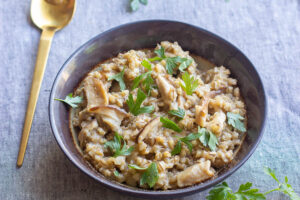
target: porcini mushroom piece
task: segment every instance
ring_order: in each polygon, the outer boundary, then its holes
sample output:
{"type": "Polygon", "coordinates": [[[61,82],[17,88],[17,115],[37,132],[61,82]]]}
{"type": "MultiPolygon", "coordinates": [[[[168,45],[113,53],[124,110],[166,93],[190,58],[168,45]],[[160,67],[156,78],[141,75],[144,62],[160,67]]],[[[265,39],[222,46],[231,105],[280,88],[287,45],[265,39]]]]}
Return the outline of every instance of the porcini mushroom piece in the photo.
{"type": "Polygon", "coordinates": [[[167,79],[162,76],[158,75],[156,81],[157,84],[160,92],[165,103],[166,104],[170,106],[176,100],[177,96],[177,94],[175,88],[171,85],[167,79]]]}
{"type": "Polygon", "coordinates": [[[195,106],[195,113],[196,117],[195,122],[202,127],[206,127],[206,122],[208,111],[208,107],[209,101],[212,97],[213,98],[219,94],[221,94],[223,92],[222,88],[221,90],[213,91],[210,92],[204,96],[203,97],[200,102],[200,104],[195,106]]]}
{"type": "Polygon", "coordinates": [[[116,106],[108,105],[106,106],[101,106],[90,108],[89,111],[90,113],[94,113],[100,116],[105,123],[110,127],[112,131],[119,132],[121,123],[123,119],[127,116],[128,116],[128,113],[124,110],[116,106]]]}
{"type": "Polygon", "coordinates": [[[150,153],[147,150],[147,145],[144,141],[144,139],[149,135],[147,134],[154,133],[158,129],[160,122],[160,118],[158,117],[156,117],[147,124],[145,126],[140,132],[138,135],[137,139],[139,150],[144,154],[150,153]]]}
{"type": "Polygon", "coordinates": [[[206,123],[206,120],[208,112],[209,95],[204,96],[201,100],[200,104],[195,106],[195,117],[196,117],[195,121],[199,126],[204,127],[205,127],[206,123]]]}
{"type": "Polygon", "coordinates": [[[214,133],[216,136],[220,136],[225,126],[226,116],[224,112],[220,111],[217,112],[216,111],[212,117],[212,120],[207,123],[206,125],[207,129],[214,133]]]}
{"type": "Polygon", "coordinates": [[[177,174],[177,185],[180,187],[184,187],[194,185],[194,184],[202,182],[214,176],[214,171],[212,167],[211,169],[211,162],[209,161],[205,161],[193,165],[187,168],[183,171],[177,174]]]}
{"type": "Polygon", "coordinates": [[[84,84],[84,90],[86,95],[87,101],[87,107],[88,109],[104,105],[108,105],[108,96],[105,88],[102,82],[102,81],[97,78],[92,76],[89,76],[85,79],[84,84]]]}

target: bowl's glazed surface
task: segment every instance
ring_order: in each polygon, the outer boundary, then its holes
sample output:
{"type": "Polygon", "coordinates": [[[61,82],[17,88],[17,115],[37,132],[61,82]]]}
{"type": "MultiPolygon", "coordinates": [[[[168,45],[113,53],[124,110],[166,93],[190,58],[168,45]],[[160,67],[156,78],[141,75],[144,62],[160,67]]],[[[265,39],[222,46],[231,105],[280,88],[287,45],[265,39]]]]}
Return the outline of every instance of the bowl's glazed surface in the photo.
{"type": "Polygon", "coordinates": [[[153,20],[151,21],[143,21],[122,25],[100,34],[89,41],[82,46],[72,54],[59,71],[53,85],[50,97],[49,113],[51,126],[55,137],[59,145],[68,158],[79,168],[88,175],[96,180],[103,185],[115,190],[136,196],[150,198],[168,198],[184,196],[207,189],[223,180],[234,172],[245,163],[255,150],[262,136],[266,115],[266,99],[262,83],[257,72],[252,64],[243,53],[231,44],[227,42],[223,39],[209,32],[197,27],[180,22],[159,20],[153,20]],[[64,98],[68,93],[72,92],[85,75],[91,70],[94,65],[104,60],[115,56],[119,53],[132,49],[138,49],[154,47],[162,41],[177,41],[182,48],[189,51],[193,54],[203,57],[214,63],[218,66],[223,65],[231,71],[233,77],[237,79],[243,97],[247,106],[248,128],[248,133],[240,151],[228,168],[220,172],[218,177],[216,178],[194,186],[181,189],[162,191],[154,191],[130,187],[107,179],[86,162],[75,146],[69,128],[69,119],[68,108],[63,104],[52,99],[57,98],[64,98]]]}

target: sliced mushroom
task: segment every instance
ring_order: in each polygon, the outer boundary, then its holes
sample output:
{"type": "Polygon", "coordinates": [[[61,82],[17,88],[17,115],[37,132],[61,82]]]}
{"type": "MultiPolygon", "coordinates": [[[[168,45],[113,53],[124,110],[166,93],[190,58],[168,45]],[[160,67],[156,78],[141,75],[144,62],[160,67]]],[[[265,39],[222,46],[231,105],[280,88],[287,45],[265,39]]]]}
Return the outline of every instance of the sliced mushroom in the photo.
{"type": "Polygon", "coordinates": [[[158,75],[156,82],[158,86],[160,92],[165,103],[166,104],[170,106],[176,100],[177,96],[177,94],[175,88],[171,85],[167,79],[162,76],[158,75]]]}
{"type": "Polygon", "coordinates": [[[206,124],[207,129],[214,133],[216,136],[220,136],[225,126],[226,116],[224,112],[220,111],[216,112],[215,112],[212,118],[214,118],[211,121],[206,124]]]}
{"type": "Polygon", "coordinates": [[[105,123],[110,127],[112,131],[119,132],[120,130],[120,125],[122,121],[128,114],[125,110],[121,109],[118,107],[110,105],[106,105],[108,106],[101,106],[90,108],[89,111],[90,113],[94,113],[100,115],[104,123],[105,123]]]}
{"type": "Polygon", "coordinates": [[[214,176],[214,171],[212,167],[211,169],[211,162],[209,161],[204,161],[206,162],[201,162],[191,166],[187,168],[183,171],[178,174],[177,177],[177,185],[180,187],[184,187],[194,185],[194,184],[202,182],[214,176]]]}
{"type": "Polygon", "coordinates": [[[208,95],[204,96],[201,100],[200,104],[195,106],[195,113],[196,117],[195,121],[199,126],[204,127],[206,126],[206,120],[208,113],[209,96],[210,95],[208,95]]]}
{"type": "Polygon", "coordinates": [[[208,113],[208,107],[209,101],[212,97],[213,98],[219,94],[220,94],[224,91],[222,90],[218,90],[216,91],[212,91],[205,95],[202,99],[200,103],[200,104],[195,106],[195,112],[196,118],[195,122],[202,127],[206,127],[206,121],[208,113]]]}
{"type": "Polygon", "coordinates": [[[102,82],[102,81],[97,78],[92,76],[88,76],[85,80],[84,85],[84,90],[86,95],[87,101],[87,107],[88,109],[104,105],[108,105],[108,96],[105,88],[102,82]]]}
{"type": "Polygon", "coordinates": [[[137,139],[139,150],[144,154],[148,154],[149,152],[149,148],[148,150],[147,145],[144,141],[144,139],[149,135],[147,134],[154,133],[158,128],[160,123],[160,119],[161,118],[157,117],[152,120],[142,129],[138,135],[137,139]]]}

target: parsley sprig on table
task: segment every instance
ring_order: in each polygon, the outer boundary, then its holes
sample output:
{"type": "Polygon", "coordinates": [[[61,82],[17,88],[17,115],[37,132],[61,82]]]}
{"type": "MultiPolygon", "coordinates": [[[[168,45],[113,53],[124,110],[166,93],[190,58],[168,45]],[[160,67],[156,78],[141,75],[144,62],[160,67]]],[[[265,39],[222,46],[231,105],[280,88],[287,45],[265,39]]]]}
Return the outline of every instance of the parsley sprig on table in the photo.
{"type": "Polygon", "coordinates": [[[182,58],[178,56],[174,57],[166,57],[165,55],[165,51],[164,47],[160,47],[160,48],[154,51],[157,55],[157,56],[148,60],[152,62],[154,61],[158,61],[165,60],[166,62],[166,69],[169,74],[173,74],[174,73],[174,69],[179,65],[179,70],[183,72],[192,62],[192,60],[187,58],[182,58]]]}
{"type": "Polygon", "coordinates": [[[168,128],[175,131],[179,133],[180,132],[183,130],[173,121],[169,119],[164,117],[160,117],[160,121],[163,125],[163,127],[168,128]]]}
{"type": "Polygon", "coordinates": [[[175,116],[181,120],[184,118],[185,114],[185,110],[180,108],[177,109],[179,110],[170,110],[168,113],[174,116],[175,116]]]}
{"type": "Polygon", "coordinates": [[[147,106],[141,107],[141,106],[143,102],[147,97],[145,93],[140,89],[138,89],[137,94],[136,100],[134,102],[132,94],[129,94],[129,96],[126,102],[129,108],[129,110],[132,114],[136,116],[143,113],[150,113],[154,110],[154,106],[147,106]]]}
{"type": "Polygon", "coordinates": [[[205,198],[208,200],[245,200],[249,199],[254,200],[263,200],[265,199],[264,194],[261,193],[260,194],[258,189],[251,189],[252,185],[252,183],[248,182],[245,184],[243,184],[240,186],[238,191],[234,193],[233,192],[226,182],[223,182],[215,187],[210,191],[208,196],[205,198]]]}
{"type": "Polygon", "coordinates": [[[295,192],[292,187],[288,182],[288,180],[287,176],[285,176],[285,180],[284,182],[280,182],[278,178],[276,176],[275,171],[271,169],[266,167],[264,170],[266,174],[270,175],[278,184],[278,188],[273,189],[264,193],[265,195],[270,193],[274,191],[278,191],[282,192],[290,197],[291,200],[300,200],[300,198],[295,192]]]}
{"type": "Polygon", "coordinates": [[[73,108],[74,108],[78,107],[78,103],[79,105],[83,100],[84,99],[80,96],[73,97],[72,93],[68,94],[65,98],[65,99],[54,98],[54,100],[60,101],[65,103],[69,105],[73,108]]]}
{"type": "Polygon", "coordinates": [[[138,170],[145,170],[145,171],[142,175],[142,176],[140,180],[140,185],[148,184],[148,185],[151,189],[155,184],[157,181],[159,177],[158,169],[157,168],[157,164],[154,162],[153,162],[146,168],[140,167],[136,165],[130,164],[129,167],[138,170]]]}
{"type": "Polygon", "coordinates": [[[105,148],[109,148],[113,154],[113,157],[124,156],[130,155],[134,148],[133,146],[129,147],[127,146],[125,141],[122,136],[121,136],[117,133],[115,133],[114,139],[110,141],[107,141],[104,145],[105,148]],[[122,140],[123,142],[123,147],[122,144],[122,140]]]}
{"type": "Polygon", "coordinates": [[[244,120],[244,119],[241,115],[229,112],[227,112],[227,114],[228,124],[229,124],[238,130],[242,132],[245,132],[246,130],[246,129],[243,122],[240,120],[244,120]]]}
{"type": "Polygon", "coordinates": [[[281,183],[278,179],[275,174],[275,171],[269,168],[265,168],[265,173],[271,176],[278,184],[278,188],[273,189],[264,193],[260,193],[259,189],[252,188],[252,183],[248,182],[245,184],[240,185],[240,186],[237,192],[233,192],[226,182],[224,182],[216,186],[211,190],[210,189],[209,195],[205,198],[208,200],[264,200],[266,199],[266,195],[274,191],[278,191],[282,192],[290,197],[291,200],[300,200],[300,198],[295,192],[290,184],[288,184],[288,179],[289,178],[285,177],[285,182],[281,183]]]}
{"type": "Polygon", "coordinates": [[[192,76],[190,76],[188,72],[186,72],[182,75],[182,79],[184,82],[184,84],[180,83],[181,88],[185,91],[187,95],[192,95],[194,91],[195,91],[199,84],[198,80],[194,79],[196,78],[192,76]]]}
{"type": "Polygon", "coordinates": [[[113,75],[108,78],[108,81],[112,80],[116,80],[119,84],[121,92],[122,91],[126,89],[126,87],[125,83],[123,79],[124,75],[124,70],[126,69],[123,69],[120,73],[113,75]]]}
{"type": "Polygon", "coordinates": [[[148,0],[130,0],[130,7],[132,11],[137,11],[139,8],[140,4],[147,5],[148,4],[148,0]]]}

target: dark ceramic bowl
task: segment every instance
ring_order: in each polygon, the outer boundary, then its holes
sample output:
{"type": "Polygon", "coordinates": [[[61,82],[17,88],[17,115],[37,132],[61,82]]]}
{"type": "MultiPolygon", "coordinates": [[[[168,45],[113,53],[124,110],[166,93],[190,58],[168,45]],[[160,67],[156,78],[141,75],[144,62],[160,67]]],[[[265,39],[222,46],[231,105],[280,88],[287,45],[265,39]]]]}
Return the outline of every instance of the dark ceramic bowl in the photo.
{"type": "Polygon", "coordinates": [[[262,133],[266,116],[266,99],[262,83],[257,72],[252,64],[243,53],[230,43],[212,33],[195,26],[179,22],[159,20],[143,21],[131,23],[119,26],[102,33],[90,40],[73,53],[64,64],[58,73],[52,88],[49,107],[51,128],[57,141],[62,150],[71,161],[74,164],[85,173],[103,185],[117,191],[136,196],[148,198],[169,198],[185,196],[202,191],[215,185],[229,176],[245,163],[255,150],[262,137],[262,133]],[[181,189],[162,191],[145,190],[131,187],[109,180],[92,168],[83,158],[74,145],[72,137],[68,127],[68,109],[64,104],[53,100],[56,97],[63,98],[74,89],[89,70],[96,64],[106,59],[116,56],[119,52],[123,52],[132,49],[150,48],[156,46],[156,44],[164,40],[171,41],[178,41],[184,50],[188,50],[192,53],[203,57],[214,63],[218,66],[223,65],[231,70],[233,77],[237,79],[241,90],[241,93],[245,100],[248,113],[248,133],[239,153],[227,169],[223,170],[217,178],[205,182],[194,186],[181,189]]]}

